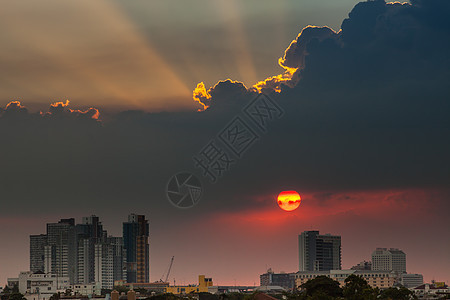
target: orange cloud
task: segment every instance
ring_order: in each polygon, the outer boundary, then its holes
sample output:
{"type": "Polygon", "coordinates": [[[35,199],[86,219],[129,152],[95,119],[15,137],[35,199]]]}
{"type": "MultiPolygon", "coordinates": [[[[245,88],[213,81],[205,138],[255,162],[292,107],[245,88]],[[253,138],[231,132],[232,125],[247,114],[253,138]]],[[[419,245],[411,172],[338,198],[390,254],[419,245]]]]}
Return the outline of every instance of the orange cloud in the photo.
{"type": "MultiPolygon", "coordinates": [[[[58,116],[56,115],[62,116],[80,118],[86,118],[98,120],[100,115],[99,109],[91,107],[85,110],[81,110],[77,109],[73,110],[71,109],[65,110],[65,108],[69,106],[70,101],[66,100],[65,102],[60,102],[62,101],[51,103],[48,112],[40,112],[36,115],[43,117],[58,116]]],[[[28,113],[27,108],[18,101],[11,101],[6,105],[5,109],[0,108],[0,113],[28,113]]]]}
{"type": "Polygon", "coordinates": [[[67,107],[69,105],[70,101],[68,100],[67,99],[65,103],[61,102],[56,102],[51,104],[50,106],[53,107],[67,107]]]}
{"type": "Polygon", "coordinates": [[[25,109],[25,106],[22,106],[20,101],[13,101],[9,102],[6,106],[6,110],[12,110],[21,109],[25,109]]]}
{"type": "Polygon", "coordinates": [[[284,84],[290,87],[294,87],[298,80],[293,80],[293,78],[295,78],[297,74],[297,68],[291,68],[282,66],[286,71],[282,74],[270,77],[262,81],[260,81],[253,86],[253,89],[259,92],[261,92],[265,89],[271,89],[279,93],[281,92],[281,84],[284,84]]]}
{"type": "Polygon", "coordinates": [[[100,114],[98,109],[94,108],[91,107],[86,110],[80,110],[76,109],[76,110],[69,109],[65,112],[65,108],[69,106],[70,101],[66,99],[66,102],[56,102],[51,104],[50,107],[49,111],[46,115],[53,115],[58,114],[65,113],[71,116],[78,117],[83,117],[98,120],[100,114]]]}
{"type": "Polygon", "coordinates": [[[84,117],[93,119],[98,120],[100,114],[98,109],[92,107],[84,111],[79,110],[75,110],[69,109],[68,111],[69,113],[74,115],[77,117],[84,117]]]}
{"type": "Polygon", "coordinates": [[[5,109],[0,108],[0,116],[2,116],[6,114],[12,115],[16,115],[18,114],[22,115],[23,114],[27,114],[28,111],[26,107],[22,105],[20,101],[11,101],[6,105],[5,109]]]}
{"type": "Polygon", "coordinates": [[[211,96],[209,93],[210,89],[207,91],[203,82],[199,82],[201,83],[198,83],[196,88],[194,89],[193,94],[193,98],[194,100],[202,105],[203,109],[199,109],[199,111],[203,111],[207,109],[209,106],[209,102],[211,98],[211,96]]]}

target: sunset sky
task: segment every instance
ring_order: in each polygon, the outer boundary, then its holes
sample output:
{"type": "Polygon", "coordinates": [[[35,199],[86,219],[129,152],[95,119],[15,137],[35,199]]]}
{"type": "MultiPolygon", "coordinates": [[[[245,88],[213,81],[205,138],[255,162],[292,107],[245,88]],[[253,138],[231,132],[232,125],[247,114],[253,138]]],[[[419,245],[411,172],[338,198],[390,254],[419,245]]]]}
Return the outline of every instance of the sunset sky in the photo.
{"type": "Polygon", "coordinates": [[[180,284],[195,283],[200,273],[213,278],[214,284],[259,284],[259,276],[269,268],[287,272],[298,271],[297,235],[308,229],[342,236],[342,268],[348,268],[370,257],[375,247],[400,248],[407,254],[407,272],[424,274],[424,279],[450,282],[450,138],[450,2],[446,0],[412,0],[407,3],[363,2],[344,0],[191,0],[120,1],[112,0],[28,0],[3,2],[0,12],[0,171],[0,241],[0,285],[29,267],[29,234],[45,233],[45,223],[97,214],[110,234],[119,235],[129,213],[145,214],[150,221],[150,281],[159,281],[173,255],[175,259],[170,278],[180,284]],[[225,128],[260,91],[270,96],[284,112],[263,131],[255,127],[258,138],[216,183],[212,183],[193,162],[193,157],[225,128]],[[189,209],[177,209],[166,199],[166,185],[171,176],[181,171],[196,173],[204,188],[199,204],[189,209]],[[293,212],[282,211],[276,202],[279,192],[296,190],[301,196],[301,206],[293,212]]]}

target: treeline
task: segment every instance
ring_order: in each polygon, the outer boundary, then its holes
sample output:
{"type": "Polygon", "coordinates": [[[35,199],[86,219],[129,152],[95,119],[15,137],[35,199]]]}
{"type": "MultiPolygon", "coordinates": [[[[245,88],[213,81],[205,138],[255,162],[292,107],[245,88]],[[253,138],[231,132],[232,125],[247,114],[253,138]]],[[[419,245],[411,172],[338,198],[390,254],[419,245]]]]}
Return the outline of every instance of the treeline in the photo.
{"type": "MultiPolygon", "coordinates": [[[[349,275],[346,279],[343,287],[336,281],[326,276],[319,276],[306,282],[302,285],[300,290],[292,292],[285,292],[280,295],[270,295],[276,299],[295,300],[385,300],[406,300],[417,299],[414,293],[405,287],[392,287],[387,289],[381,290],[377,288],[372,288],[363,277],[353,275],[349,275]]],[[[204,293],[199,293],[199,300],[249,300],[258,299],[258,292],[250,294],[234,293],[230,293],[219,295],[204,293]]],[[[148,300],[165,300],[190,299],[190,295],[179,296],[168,294],[158,295],[146,298],[148,300]]]]}

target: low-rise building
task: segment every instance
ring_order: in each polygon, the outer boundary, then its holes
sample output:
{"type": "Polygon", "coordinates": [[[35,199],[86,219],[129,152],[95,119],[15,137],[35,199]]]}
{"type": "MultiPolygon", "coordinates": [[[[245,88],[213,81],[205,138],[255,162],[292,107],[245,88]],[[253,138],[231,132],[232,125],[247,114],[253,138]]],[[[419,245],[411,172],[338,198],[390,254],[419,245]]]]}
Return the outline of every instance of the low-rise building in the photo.
{"type": "Polygon", "coordinates": [[[400,284],[407,288],[413,288],[418,286],[423,285],[423,275],[421,274],[408,274],[404,273],[406,274],[401,274],[400,280],[400,284]]]}
{"type": "Polygon", "coordinates": [[[372,270],[372,265],[371,261],[363,261],[350,268],[352,270],[363,270],[367,271],[368,270],[372,270]]]}
{"type": "Polygon", "coordinates": [[[86,296],[97,295],[101,295],[101,291],[102,287],[100,282],[96,282],[98,283],[86,284],[80,284],[70,285],[69,288],[72,292],[73,295],[78,296],[86,296]]]}
{"type": "Polygon", "coordinates": [[[193,293],[208,292],[208,288],[213,286],[212,278],[206,278],[205,275],[199,275],[199,283],[198,285],[176,286],[169,286],[165,288],[165,292],[167,293],[178,294],[186,294],[193,293]]]}
{"type": "Polygon", "coordinates": [[[295,284],[295,273],[274,273],[271,268],[265,273],[261,275],[260,276],[260,286],[278,286],[282,287],[287,290],[291,290],[294,288],[295,284]]]}
{"type": "Polygon", "coordinates": [[[319,276],[326,276],[334,280],[338,281],[341,286],[345,286],[345,279],[349,276],[353,274],[354,275],[360,276],[366,280],[371,287],[376,288],[385,289],[394,286],[397,280],[397,276],[395,272],[389,271],[358,270],[331,270],[329,271],[303,271],[295,273],[295,285],[297,289],[304,283],[319,276]]]}
{"type": "Polygon", "coordinates": [[[411,289],[419,299],[444,299],[447,295],[447,297],[450,296],[450,288],[444,283],[433,283],[435,282],[431,283],[432,284],[426,283],[424,284],[411,289]]]}
{"type": "Polygon", "coordinates": [[[128,283],[124,281],[126,280],[119,280],[114,282],[114,286],[117,287],[124,287],[132,289],[144,289],[150,292],[163,293],[164,293],[166,288],[170,286],[168,282],[161,282],[141,283],[128,283]]]}
{"type": "Polygon", "coordinates": [[[64,290],[69,287],[69,277],[59,277],[55,274],[39,272],[34,273],[29,271],[27,272],[20,272],[18,278],[8,278],[8,286],[12,287],[16,285],[18,288],[20,293],[25,294],[38,294],[43,295],[42,300],[44,297],[44,295],[53,295],[59,291],[64,290]]]}

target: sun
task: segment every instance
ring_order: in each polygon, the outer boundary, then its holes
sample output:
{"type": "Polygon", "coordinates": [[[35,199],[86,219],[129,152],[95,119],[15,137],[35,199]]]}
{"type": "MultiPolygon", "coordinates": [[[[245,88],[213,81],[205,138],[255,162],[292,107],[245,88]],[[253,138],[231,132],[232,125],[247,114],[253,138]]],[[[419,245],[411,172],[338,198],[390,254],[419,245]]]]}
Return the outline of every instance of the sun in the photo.
{"type": "Polygon", "coordinates": [[[298,208],[301,202],[301,198],[299,194],[295,191],[283,191],[278,195],[277,202],[280,208],[286,211],[292,211],[298,208]]]}

